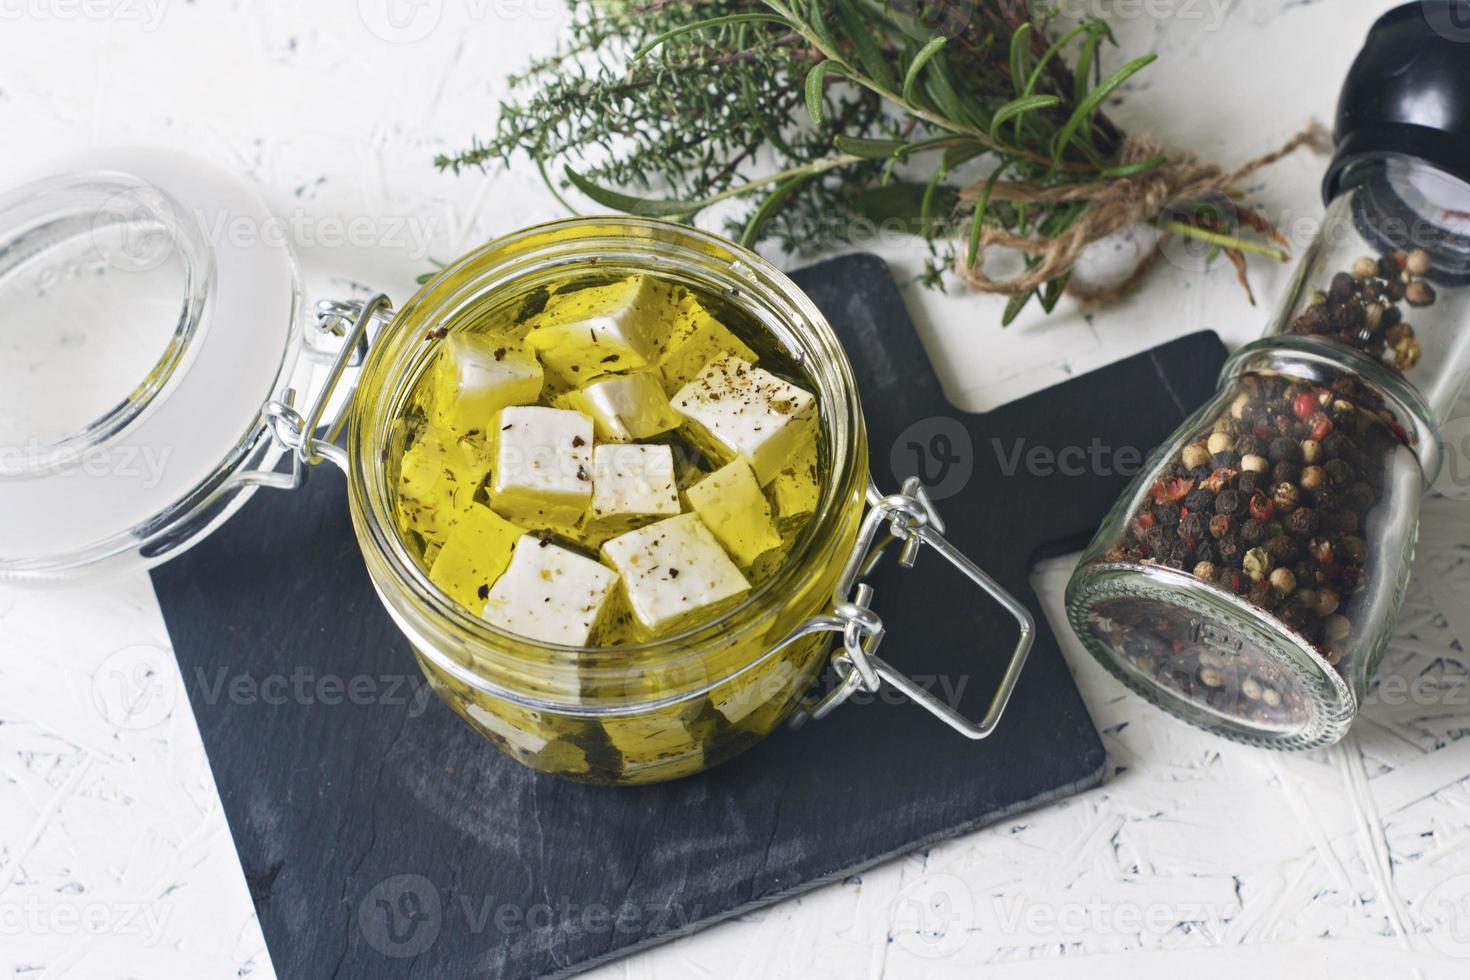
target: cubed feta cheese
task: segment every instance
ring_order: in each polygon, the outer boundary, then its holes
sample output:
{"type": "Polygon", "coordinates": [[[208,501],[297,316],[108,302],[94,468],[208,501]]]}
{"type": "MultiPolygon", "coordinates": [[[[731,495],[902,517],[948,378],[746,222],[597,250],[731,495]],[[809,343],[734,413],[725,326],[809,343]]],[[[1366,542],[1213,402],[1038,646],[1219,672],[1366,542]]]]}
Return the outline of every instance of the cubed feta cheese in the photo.
{"type": "Polygon", "coordinates": [[[592,420],[576,411],[536,406],[503,408],[495,424],[490,498],[492,507],[500,514],[530,528],[564,529],[574,526],[584,515],[592,496],[591,457],[594,437],[592,420]]]}
{"type": "Polygon", "coordinates": [[[761,486],[769,484],[783,467],[788,465],[804,440],[811,437],[817,422],[816,400],[811,393],[735,356],[721,356],[710,363],[673,398],[674,407],[686,416],[686,432],[699,447],[723,462],[738,456],[749,462],[761,486]]]}
{"type": "Polygon", "coordinates": [[[783,528],[800,521],[815,511],[820,499],[820,485],[818,455],[815,437],[805,440],[788,465],[782,468],[771,485],[772,496],[775,502],[778,521],[783,528]]]}
{"type": "Polygon", "coordinates": [[[611,539],[602,546],[602,555],[620,574],[626,603],[643,629],[655,635],[689,623],[719,603],[750,589],[747,581],[697,514],[689,513],[660,521],[611,539]]]}
{"type": "Polygon", "coordinates": [[[707,363],[721,355],[733,355],[751,363],[757,362],[757,355],[705,309],[699,300],[687,295],[680,303],[668,345],[658,363],[666,391],[674,393],[694,379],[707,363]]]}
{"type": "Polygon", "coordinates": [[[672,449],[667,445],[602,444],[595,447],[593,455],[594,490],[591,515],[594,520],[678,515],[681,509],[675,479],[672,449]]]}
{"type": "Polygon", "coordinates": [[[430,579],[447,594],[477,616],[483,608],[491,588],[510,563],[515,544],[526,532],[483,505],[474,502],[463,512],[436,556],[430,571],[430,579]]]}
{"type": "Polygon", "coordinates": [[[649,438],[676,428],[682,423],[682,416],[673,409],[657,377],[652,372],[640,371],[632,374],[603,378],[565,395],[566,404],[592,418],[598,438],[605,441],[627,443],[649,438]]]}
{"type": "Polygon", "coordinates": [[[518,540],[508,567],[490,590],[482,615],[485,620],[500,628],[535,641],[571,646],[584,646],[618,580],[617,574],[597,562],[532,535],[525,535],[518,540]]]}
{"type": "Polygon", "coordinates": [[[432,544],[441,545],[461,514],[470,505],[487,468],[480,458],[449,434],[428,427],[419,433],[400,459],[397,510],[406,530],[416,531],[432,544]]]}
{"type": "Polygon", "coordinates": [[[655,365],[667,343],[676,308],[671,287],[649,276],[636,275],[615,283],[552,295],[527,336],[527,342],[538,352],[544,365],[571,382],[584,383],[602,375],[655,365]]]}
{"type": "Polygon", "coordinates": [[[544,372],[533,351],[524,343],[493,334],[454,332],[444,341],[434,368],[432,399],[432,417],[435,425],[459,435],[483,434],[492,424],[496,413],[506,406],[534,404],[538,399],[543,388],[544,372]]]}
{"type": "Polygon", "coordinates": [[[748,463],[742,458],[738,458],[685,491],[690,505],[734,559],[748,569],[764,552],[781,545],[782,539],[773,523],[768,503],[748,463]]]}

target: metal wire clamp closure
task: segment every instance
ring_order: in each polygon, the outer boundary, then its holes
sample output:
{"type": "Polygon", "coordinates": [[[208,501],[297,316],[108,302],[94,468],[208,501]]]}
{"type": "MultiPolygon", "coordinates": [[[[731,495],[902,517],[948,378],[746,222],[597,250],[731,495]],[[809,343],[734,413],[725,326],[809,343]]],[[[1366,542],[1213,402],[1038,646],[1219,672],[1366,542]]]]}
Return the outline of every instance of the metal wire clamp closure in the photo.
{"type": "Polygon", "coordinates": [[[1028,610],[943,536],[944,524],[917,478],[908,479],[899,494],[883,496],[871,483],[867,494],[869,507],[851,554],[834,591],[833,613],[807,620],[777,646],[778,651],[803,638],[828,631],[841,635],[841,648],[831,659],[841,682],[823,697],[804,703],[805,712],[794,716],[795,725],[809,718],[821,719],[857,692],[876,693],[885,681],[970,740],[984,739],[994,731],[1013,692],[1033,642],[1035,622],[1028,610]],[[984,716],[978,722],[970,720],[876,655],[886,633],[882,619],[872,608],[874,588],[861,580],[878,564],[888,544],[901,541],[900,566],[911,569],[924,545],[934,549],[1004,608],[1019,625],[1019,635],[1004,674],[984,716]]]}
{"type": "Polygon", "coordinates": [[[378,294],[364,301],[324,301],[318,304],[318,314],[307,340],[307,349],[318,356],[331,358],[326,374],[310,404],[303,411],[295,408],[296,392],[290,388],[264,406],[264,417],[277,443],[291,453],[292,463],[290,473],[271,474],[279,480],[261,480],[269,485],[287,488],[299,486],[304,479],[306,468],[327,460],[346,473],[348,467],[346,453],[336,442],[346,421],[349,398],[345,398],[331,418],[327,417],[329,406],[348,369],[361,366],[366,356],[371,339],[369,329],[376,322],[385,322],[391,317],[392,305],[386,294],[378,294]]]}

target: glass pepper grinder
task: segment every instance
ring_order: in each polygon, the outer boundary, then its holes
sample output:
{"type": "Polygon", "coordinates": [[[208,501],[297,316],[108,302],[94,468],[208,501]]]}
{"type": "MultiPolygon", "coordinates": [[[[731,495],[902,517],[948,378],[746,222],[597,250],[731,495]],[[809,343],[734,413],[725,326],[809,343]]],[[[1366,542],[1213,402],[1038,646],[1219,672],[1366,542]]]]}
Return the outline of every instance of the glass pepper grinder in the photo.
{"type": "Polygon", "coordinates": [[[1426,0],[1392,10],[1375,24],[1346,81],[1337,110],[1334,156],[1324,183],[1327,214],[1264,336],[1235,353],[1223,370],[1219,392],[1155,453],[1109,513],[1067,587],[1068,621],[1091,653],[1130,688],[1189,723],[1237,740],[1280,750],[1331,745],[1347,732],[1380,664],[1405,590],[1417,537],[1420,500],[1441,469],[1441,436],[1470,372],[1470,5],[1463,0],[1426,0]]]}

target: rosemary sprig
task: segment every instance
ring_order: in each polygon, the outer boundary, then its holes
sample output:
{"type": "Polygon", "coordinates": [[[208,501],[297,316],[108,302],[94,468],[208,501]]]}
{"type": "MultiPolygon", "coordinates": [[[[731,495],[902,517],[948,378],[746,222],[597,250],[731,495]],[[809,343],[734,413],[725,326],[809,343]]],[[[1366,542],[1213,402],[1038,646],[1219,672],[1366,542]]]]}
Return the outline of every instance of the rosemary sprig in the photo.
{"type": "MultiPolygon", "coordinates": [[[[528,155],[558,194],[572,187],[604,208],[689,221],[715,204],[749,197],[750,209],[729,220],[729,230],[749,245],[773,237],[788,251],[807,252],[857,237],[875,224],[921,234],[932,248],[926,281],[943,286],[943,271],[963,256],[962,270],[977,268],[983,244],[999,231],[1051,243],[1097,220],[1089,194],[1146,177],[1171,164],[1163,154],[1129,159],[1127,137],[1105,116],[1104,103],[1155,57],[1140,56],[1104,78],[1098,67],[1097,49],[1113,39],[1105,23],[1091,19],[1054,38],[1050,16],[1022,0],[571,0],[571,36],[559,51],[515,77],[493,137],[436,163],[456,172],[528,155]],[[979,157],[991,163],[991,176],[965,194],[951,181],[956,168],[979,157]],[[906,175],[930,167],[918,181],[906,175]]],[[[1166,233],[1198,237],[1238,257],[1244,252],[1282,257],[1280,250],[1174,205],[1168,215],[1145,215],[1166,233]]],[[[1014,292],[1003,319],[1009,323],[1034,296],[1049,310],[1065,290],[1071,266],[1047,263],[1032,249],[1025,262],[1043,280],[1014,292]]],[[[1265,237],[1256,220],[1244,227],[1265,237]]]]}

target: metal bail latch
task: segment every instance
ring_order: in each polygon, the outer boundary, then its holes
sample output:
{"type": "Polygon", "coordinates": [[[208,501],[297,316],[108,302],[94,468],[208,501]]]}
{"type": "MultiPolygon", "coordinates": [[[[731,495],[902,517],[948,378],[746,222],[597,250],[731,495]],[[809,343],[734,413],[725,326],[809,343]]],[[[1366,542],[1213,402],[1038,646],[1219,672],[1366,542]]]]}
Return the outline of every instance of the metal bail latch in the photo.
{"type": "Polygon", "coordinates": [[[822,632],[839,633],[842,646],[832,659],[841,682],[823,697],[805,704],[805,714],[796,715],[795,724],[825,716],[859,690],[875,694],[885,681],[966,737],[975,740],[986,738],[995,729],[1014,689],[1032,645],[1035,625],[1030,612],[943,536],[944,525],[917,476],[905,481],[901,493],[884,496],[870,483],[868,494],[869,507],[852,553],[835,590],[833,613],[806,621],[779,645],[783,648],[801,638],[822,632]],[[974,723],[876,655],[886,632],[882,620],[872,607],[874,589],[862,580],[882,557],[888,543],[901,542],[900,566],[911,569],[925,544],[935,550],[1008,611],[1020,628],[1006,671],[983,718],[974,723]],[[879,544],[878,537],[886,530],[889,539],[879,544]]]}
{"type": "Polygon", "coordinates": [[[392,316],[392,303],[385,294],[378,294],[365,300],[319,302],[315,321],[308,329],[306,348],[309,357],[328,362],[324,377],[311,385],[316,394],[304,410],[296,409],[297,392],[289,387],[264,407],[264,416],[277,443],[292,455],[290,473],[268,474],[279,479],[259,481],[271,486],[290,489],[302,485],[307,467],[327,461],[347,472],[346,452],[336,444],[347,417],[350,391],[328,416],[332,401],[349,370],[362,367],[372,339],[370,328],[376,323],[386,323],[392,316]]]}

